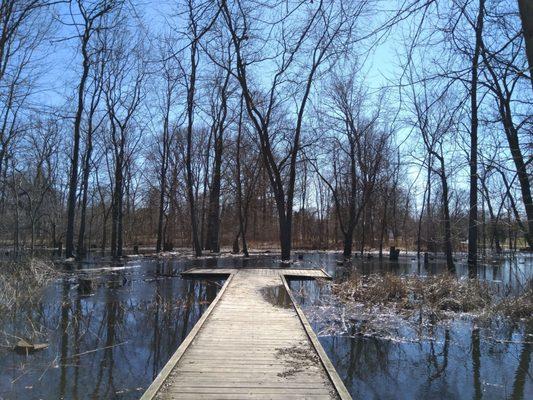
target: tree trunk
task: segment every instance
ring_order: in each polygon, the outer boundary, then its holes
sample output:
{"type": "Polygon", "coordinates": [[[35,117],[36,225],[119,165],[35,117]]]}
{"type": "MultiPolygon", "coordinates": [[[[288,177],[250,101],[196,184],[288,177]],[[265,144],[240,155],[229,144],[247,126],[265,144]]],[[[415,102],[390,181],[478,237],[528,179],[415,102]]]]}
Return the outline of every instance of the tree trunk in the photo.
{"type": "Polygon", "coordinates": [[[88,197],[88,189],[90,170],[90,162],[92,151],[92,133],[90,127],[87,138],[87,147],[84,162],[82,181],[82,200],[80,212],[80,224],[78,237],[77,250],[77,257],[80,258],[86,254],[85,241],[86,219],[86,213],[88,197]]]}
{"type": "Polygon", "coordinates": [[[194,104],[196,77],[197,59],[197,42],[195,38],[191,44],[190,56],[191,68],[187,93],[187,134],[186,157],[185,163],[186,165],[186,182],[191,224],[191,229],[193,249],[196,256],[199,257],[202,255],[202,248],[198,234],[198,221],[196,207],[196,202],[194,190],[194,180],[192,168],[193,134],[194,110],[194,104]]]}
{"type": "MultiPolygon", "coordinates": [[[[123,188],[119,186],[118,203],[118,210],[117,233],[117,249],[116,258],[119,258],[123,256],[123,235],[124,231],[123,226],[123,188]]],[[[121,183],[122,185],[122,178],[121,183]]]]}
{"type": "Polygon", "coordinates": [[[530,179],[520,146],[517,132],[511,117],[510,105],[507,102],[506,107],[505,117],[503,121],[506,134],[513,159],[516,168],[521,190],[522,198],[525,208],[527,220],[527,232],[523,232],[529,245],[532,249],[533,235],[533,204],[531,190],[530,179]]]}
{"type": "Polygon", "coordinates": [[[19,250],[20,246],[19,244],[20,240],[20,218],[18,202],[18,195],[14,198],[16,198],[16,202],[17,206],[15,208],[15,220],[14,239],[13,243],[14,251],[15,255],[18,255],[19,250]]]}
{"type": "Polygon", "coordinates": [[[421,239],[422,223],[426,201],[427,187],[426,187],[424,191],[423,199],[422,204],[420,215],[418,220],[417,239],[417,256],[418,260],[420,258],[421,248],[421,239]]]}
{"type": "Polygon", "coordinates": [[[478,231],[477,227],[478,221],[478,200],[477,196],[478,192],[477,181],[478,180],[477,169],[478,135],[478,107],[477,94],[478,76],[479,58],[481,51],[485,0],[479,0],[479,7],[475,31],[476,38],[474,52],[472,60],[472,72],[470,93],[471,111],[470,150],[470,158],[469,162],[470,170],[470,191],[468,237],[468,274],[471,279],[477,277],[477,241],[478,231]]]}
{"type": "Polygon", "coordinates": [[[444,218],[445,238],[444,243],[447,266],[448,271],[451,273],[455,273],[455,268],[453,260],[452,240],[451,227],[450,215],[449,208],[449,192],[446,174],[444,164],[444,159],[441,155],[440,159],[441,169],[440,173],[442,189],[442,197],[444,218]]]}
{"type": "Polygon", "coordinates": [[[221,181],[221,167],[222,163],[223,141],[222,133],[220,131],[215,140],[215,152],[211,188],[209,196],[209,209],[207,225],[206,250],[210,250],[212,252],[219,252],[220,250],[219,236],[220,224],[220,203],[221,181]]]}
{"type": "Polygon", "coordinates": [[[191,230],[193,246],[193,250],[196,256],[199,257],[202,255],[202,249],[198,234],[198,219],[196,213],[196,200],[194,194],[194,190],[193,185],[191,161],[190,162],[190,158],[186,165],[187,171],[187,190],[191,223],[191,230]]]}
{"type": "Polygon", "coordinates": [[[160,195],[159,199],[158,222],[157,238],[156,247],[156,252],[158,253],[162,250],[163,236],[164,214],[164,208],[166,192],[166,176],[168,165],[168,155],[169,151],[168,146],[168,112],[165,118],[163,132],[163,140],[162,159],[159,180],[160,178],[160,195]]]}
{"type": "Polygon", "coordinates": [[[498,230],[497,225],[497,219],[494,212],[490,199],[490,195],[488,189],[486,185],[485,178],[481,182],[482,188],[485,195],[485,200],[486,200],[489,213],[490,222],[491,238],[491,249],[494,242],[497,254],[501,254],[502,250],[497,230],[498,230]]]}
{"type": "Polygon", "coordinates": [[[83,69],[78,90],[77,108],[74,122],[73,149],[71,161],[71,167],[69,185],[67,211],[66,251],[66,257],[69,258],[73,256],[74,248],[74,229],[77,185],[78,173],[78,168],[79,150],[81,130],[81,124],[84,106],[84,95],[86,82],[88,78],[90,66],[90,59],[87,51],[87,47],[90,37],[87,28],[82,37],[82,43],[81,50],[83,58],[83,69]]]}
{"type": "MultiPolygon", "coordinates": [[[[386,196],[386,201],[383,205],[384,208],[383,213],[381,224],[380,236],[379,247],[379,257],[382,258],[383,252],[383,247],[384,237],[386,229],[387,211],[387,206],[388,196],[386,196]]],[[[395,209],[394,205],[393,207],[393,211],[395,209]]]]}
{"type": "MultiPolygon", "coordinates": [[[[211,131],[205,151],[205,163],[206,167],[204,169],[203,183],[202,185],[203,189],[201,198],[201,206],[199,226],[199,241],[202,248],[207,250],[206,242],[205,237],[206,226],[205,222],[206,216],[206,203],[207,193],[209,189],[209,175],[210,167],[209,160],[210,156],[213,132],[211,131]]],[[[198,192],[198,186],[196,189],[196,198],[199,199],[198,192]]]]}
{"type": "Polygon", "coordinates": [[[105,251],[107,244],[107,219],[108,218],[104,217],[102,227],[102,235],[100,249],[101,247],[101,253],[103,257],[105,255],[105,251]]]}
{"type": "MultiPolygon", "coordinates": [[[[533,203],[532,199],[530,179],[521,149],[518,136],[518,132],[513,120],[513,112],[511,106],[511,94],[507,88],[502,88],[499,82],[499,78],[491,65],[485,50],[482,54],[487,69],[493,81],[493,85],[491,89],[497,97],[498,103],[498,109],[511,153],[516,169],[527,218],[527,233],[524,229],[524,236],[529,245],[532,249],[533,237],[533,203]]],[[[508,197],[512,198],[510,192],[508,197]]]]}
{"type": "Polygon", "coordinates": [[[240,229],[239,229],[236,234],[233,242],[232,249],[232,253],[234,254],[238,254],[240,251],[239,245],[240,229]]]}
{"type": "Polygon", "coordinates": [[[117,207],[118,197],[116,188],[113,194],[113,200],[111,216],[111,237],[110,248],[112,257],[115,258],[117,253],[117,237],[118,215],[118,205],[117,207]]]}
{"type": "Polygon", "coordinates": [[[367,217],[366,211],[363,211],[363,217],[361,227],[361,236],[360,251],[360,255],[363,256],[364,254],[365,243],[366,237],[365,238],[366,228],[366,215],[367,217]]]}
{"type": "MultiPolygon", "coordinates": [[[[158,214],[158,227],[157,232],[156,251],[157,253],[161,252],[162,248],[163,236],[164,214],[165,189],[164,177],[163,172],[161,172],[160,189],[159,207],[158,214]]],[[[163,170],[163,166],[161,169],[163,170]]]]}
{"type": "Polygon", "coordinates": [[[426,213],[427,217],[426,226],[426,252],[433,251],[433,238],[431,233],[432,231],[432,219],[431,196],[432,189],[431,180],[431,173],[433,162],[431,154],[428,159],[427,178],[427,186],[426,209],[426,213]]]}
{"type": "Polygon", "coordinates": [[[249,257],[249,253],[248,248],[246,236],[247,222],[247,217],[245,217],[240,223],[242,224],[241,231],[242,253],[243,252],[244,257],[249,257]]]}
{"type": "MultiPolygon", "coordinates": [[[[122,255],[122,211],[123,175],[123,151],[121,147],[116,157],[115,174],[115,183],[113,197],[111,241],[111,251],[113,258],[120,258],[122,255]]],[[[124,146],[121,142],[120,147],[124,146]]]]}
{"type": "Polygon", "coordinates": [[[531,83],[533,89],[533,2],[530,0],[518,0],[518,4],[519,8],[520,16],[522,23],[522,30],[525,42],[525,48],[528,61],[529,69],[529,75],[531,83]]]}
{"type": "Polygon", "coordinates": [[[344,236],[343,255],[345,259],[347,259],[351,258],[352,254],[353,238],[353,230],[352,228],[351,232],[347,232],[344,236]]]}
{"type": "Polygon", "coordinates": [[[518,139],[518,135],[509,118],[505,123],[510,128],[505,130],[508,132],[507,138],[509,142],[509,146],[513,159],[520,184],[520,188],[522,195],[522,199],[526,212],[528,230],[524,234],[529,245],[529,247],[533,248],[531,245],[533,240],[532,238],[533,234],[533,203],[531,195],[530,175],[529,175],[522,153],[518,139]]]}
{"type": "Polygon", "coordinates": [[[240,231],[242,243],[242,250],[245,257],[249,257],[246,236],[249,201],[247,200],[243,205],[243,191],[241,163],[241,154],[242,132],[243,101],[241,96],[237,136],[236,145],[236,174],[237,196],[237,203],[240,231]]]}
{"type": "Polygon", "coordinates": [[[281,249],[281,257],[282,261],[289,261],[291,254],[291,247],[292,225],[290,221],[285,217],[280,219],[279,224],[279,234],[281,249]]]}
{"type": "Polygon", "coordinates": [[[511,187],[508,182],[504,172],[499,169],[497,169],[501,176],[503,181],[506,188],[506,195],[509,199],[509,202],[517,223],[521,230],[523,232],[529,247],[533,249],[533,235],[529,235],[527,230],[528,228],[524,226],[520,218],[520,215],[517,209],[515,201],[511,193],[511,187]]]}

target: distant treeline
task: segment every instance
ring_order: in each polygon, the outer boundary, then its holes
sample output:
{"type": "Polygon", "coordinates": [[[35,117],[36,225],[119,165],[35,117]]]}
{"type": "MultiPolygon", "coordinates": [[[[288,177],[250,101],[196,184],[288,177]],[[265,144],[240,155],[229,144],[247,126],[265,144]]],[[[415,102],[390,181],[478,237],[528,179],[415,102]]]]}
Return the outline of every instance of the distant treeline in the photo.
{"type": "Polygon", "coordinates": [[[246,255],[249,247],[280,246],[282,259],[289,259],[293,247],[312,249],[342,249],[344,255],[393,246],[422,252],[444,251],[450,271],[454,269],[452,251],[468,251],[471,276],[475,274],[477,258],[481,252],[532,247],[533,207],[531,196],[533,148],[533,58],[532,7],[527,1],[465,0],[390,2],[386,10],[375,0],[272,1],[216,0],[159,3],[165,18],[151,17],[154,4],[138,4],[119,0],[3,1],[0,12],[0,241],[15,252],[40,246],[61,247],[67,257],[82,257],[90,250],[109,250],[114,257],[122,257],[125,247],[152,246],[156,252],[189,245],[198,256],[227,246],[246,255]],[[380,67],[388,71],[382,79],[375,78],[380,67]]]}

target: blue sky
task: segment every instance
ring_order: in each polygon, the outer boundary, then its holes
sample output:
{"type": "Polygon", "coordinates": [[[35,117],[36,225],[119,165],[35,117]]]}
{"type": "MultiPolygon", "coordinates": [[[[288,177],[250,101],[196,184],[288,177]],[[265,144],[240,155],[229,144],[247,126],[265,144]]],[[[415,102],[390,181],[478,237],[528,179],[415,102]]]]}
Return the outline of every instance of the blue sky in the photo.
{"type": "MultiPolygon", "coordinates": [[[[81,61],[78,51],[78,44],[75,38],[68,40],[63,39],[73,35],[73,28],[56,24],[53,35],[41,48],[42,53],[45,64],[40,86],[41,91],[34,97],[34,101],[49,105],[59,106],[65,104],[65,100],[73,95],[81,70],[81,61]]],[[[373,50],[370,54],[364,53],[361,58],[366,57],[364,73],[366,84],[372,88],[377,88],[386,83],[388,79],[392,79],[397,68],[397,59],[396,50],[399,46],[390,36],[386,42],[373,50]]],[[[144,21],[151,34],[155,34],[167,29],[166,19],[171,19],[176,2],[171,0],[148,0],[137,2],[137,11],[144,21]]],[[[68,10],[63,5],[58,11],[60,19],[69,20],[68,10]]]]}

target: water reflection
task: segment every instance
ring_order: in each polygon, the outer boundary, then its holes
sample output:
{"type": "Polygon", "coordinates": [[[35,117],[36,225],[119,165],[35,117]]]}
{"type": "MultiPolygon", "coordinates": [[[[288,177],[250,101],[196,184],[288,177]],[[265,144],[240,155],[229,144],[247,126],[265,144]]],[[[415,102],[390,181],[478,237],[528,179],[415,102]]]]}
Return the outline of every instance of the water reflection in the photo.
{"type": "Polygon", "coordinates": [[[261,290],[264,299],[268,302],[277,307],[286,308],[292,308],[292,301],[284,286],[282,284],[277,286],[271,286],[263,287],[261,290]]]}
{"type": "MultiPolygon", "coordinates": [[[[192,268],[323,268],[331,275],[341,279],[356,270],[361,274],[384,273],[392,273],[400,275],[428,275],[442,273],[447,271],[445,258],[437,256],[431,256],[428,263],[424,263],[423,258],[419,259],[414,255],[402,255],[396,260],[390,260],[385,257],[380,259],[377,255],[361,257],[355,254],[352,259],[345,261],[341,252],[322,251],[294,252],[291,264],[282,263],[277,252],[257,253],[249,258],[245,258],[227,253],[214,256],[205,256],[198,259],[187,254],[179,255],[173,258],[154,259],[148,258],[141,258],[129,262],[123,267],[127,269],[150,266],[150,273],[155,272],[158,276],[177,277],[181,270],[192,268]]],[[[533,280],[533,253],[518,253],[513,255],[501,256],[480,260],[478,267],[478,278],[492,283],[503,290],[521,291],[533,280]]],[[[76,264],[68,264],[66,267],[72,270],[89,270],[116,267],[116,263],[110,258],[95,257],[93,253],[84,262],[76,264]]],[[[456,274],[461,277],[466,277],[468,273],[466,254],[455,254],[454,258],[456,269],[456,274]]]]}
{"type": "MultiPolygon", "coordinates": [[[[516,400],[533,398],[533,387],[531,349],[533,342],[533,321],[514,324],[499,320],[479,326],[469,319],[456,319],[443,324],[427,325],[420,328],[418,341],[415,334],[401,326],[394,332],[386,337],[362,335],[365,320],[330,321],[331,308],[322,308],[326,303],[331,307],[331,302],[325,301],[331,294],[329,285],[308,281],[290,281],[291,289],[310,320],[325,350],[354,399],[507,399],[516,400]],[[340,324],[339,333],[329,328],[336,324],[340,324]]],[[[529,286],[533,277],[532,258],[524,256],[516,259],[500,259],[482,266],[479,271],[480,278],[489,282],[504,293],[519,293],[529,286]]],[[[403,275],[417,274],[424,275],[445,271],[445,265],[436,260],[426,266],[408,258],[395,262],[376,259],[353,260],[348,265],[334,262],[323,263],[331,274],[340,279],[356,270],[364,274],[388,272],[403,275]]],[[[466,269],[459,264],[458,275],[466,275],[466,269]]]]}
{"type": "MultiPolygon", "coordinates": [[[[278,256],[274,254],[257,255],[249,259],[239,257],[163,259],[134,258],[121,266],[106,260],[91,259],[81,264],[70,264],[68,275],[47,288],[39,304],[19,306],[0,318],[0,399],[137,399],[152,381],[216,295],[222,283],[180,279],[179,272],[189,268],[263,268],[267,267],[300,268],[324,268],[337,278],[349,274],[355,269],[363,273],[390,272],[401,274],[427,274],[445,271],[445,263],[437,259],[424,266],[407,256],[395,261],[373,259],[353,259],[350,263],[336,262],[342,258],[339,253],[311,252],[295,258],[291,265],[280,264],[278,256]],[[48,349],[26,356],[18,355],[11,348],[18,338],[26,338],[36,343],[50,343],[48,349]]],[[[436,340],[408,343],[358,336],[356,324],[348,324],[346,336],[322,336],[320,340],[354,398],[396,399],[401,398],[500,398],[523,399],[532,397],[531,364],[531,344],[520,343],[525,338],[533,339],[531,326],[500,326],[497,336],[501,341],[489,340],[483,327],[475,334],[471,324],[461,321],[448,327],[436,329],[433,336],[436,340]]],[[[480,278],[493,282],[504,291],[521,291],[533,276],[532,257],[510,260],[500,259],[480,267],[480,278]]],[[[316,305],[321,296],[328,293],[328,287],[305,281],[307,297],[298,298],[304,308],[316,305]]],[[[274,290],[266,296],[279,304],[286,304],[285,291],[274,290]]],[[[458,260],[458,274],[466,274],[466,265],[458,260]]],[[[300,283],[291,283],[296,290],[300,283]]],[[[318,333],[322,326],[315,324],[318,333]]]]}
{"type": "Polygon", "coordinates": [[[13,310],[10,315],[0,317],[4,346],[0,348],[0,399],[136,399],[152,381],[216,295],[222,283],[183,280],[178,277],[168,278],[168,271],[184,268],[172,262],[143,261],[140,267],[102,273],[89,273],[69,275],[47,288],[42,301],[38,305],[13,310]],[[26,356],[17,355],[10,346],[15,336],[50,343],[49,349],[26,356]]]}
{"type": "Polygon", "coordinates": [[[456,326],[451,329],[444,330],[437,341],[414,343],[405,343],[375,338],[336,336],[320,337],[320,341],[354,399],[502,399],[507,398],[515,400],[532,398],[533,390],[531,375],[531,362],[529,358],[530,345],[493,343],[482,339],[480,333],[465,326],[456,326]]]}

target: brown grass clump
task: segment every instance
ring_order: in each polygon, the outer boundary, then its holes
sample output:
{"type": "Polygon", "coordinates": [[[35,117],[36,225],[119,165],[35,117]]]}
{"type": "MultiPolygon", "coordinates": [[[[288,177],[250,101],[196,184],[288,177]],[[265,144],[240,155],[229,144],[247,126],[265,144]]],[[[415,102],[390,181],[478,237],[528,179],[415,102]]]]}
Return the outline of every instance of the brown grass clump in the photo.
{"type": "Polygon", "coordinates": [[[506,316],[512,319],[518,319],[533,318],[533,289],[530,289],[518,296],[514,297],[510,297],[502,299],[502,301],[495,305],[494,309],[495,313],[506,316]]]}
{"type": "Polygon", "coordinates": [[[32,300],[38,297],[40,290],[54,279],[55,279],[61,274],[55,267],[53,263],[34,258],[26,259],[17,262],[11,261],[0,262],[0,311],[8,310],[15,306],[32,300]]]}
{"type": "Polygon", "coordinates": [[[462,312],[472,312],[484,309],[491,304],[493,295],[489,286],[477,280],[459,280],[453,276],[448,274],[442,274],[424,279],[417,277],[414,281],[414,294],[424,304],[435,310],[462,312]]]}
{"type": "Polygon", "coordinates": [[[333,285],[333,293],[342,301],[346,303],[362,303],[368,306],[394,306],[403,310],[426,309],[434,312],[445,311],[471,313],[487,313],[507,316],[513,318],[527,318],[533,316],[533,294],[531,290],[518,297],[510,298],[499,298],[487,284],[477,280],[459,279],[449,274],[443,274],[427,277],[386,275],[373,274],[365,277],[355,273],[345,281],[333,285]]]}

